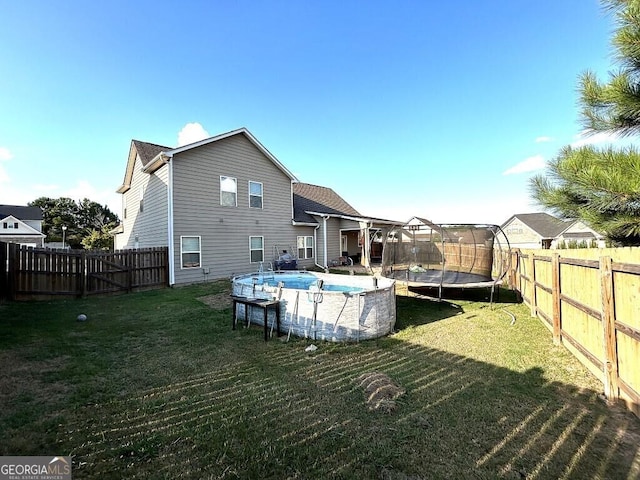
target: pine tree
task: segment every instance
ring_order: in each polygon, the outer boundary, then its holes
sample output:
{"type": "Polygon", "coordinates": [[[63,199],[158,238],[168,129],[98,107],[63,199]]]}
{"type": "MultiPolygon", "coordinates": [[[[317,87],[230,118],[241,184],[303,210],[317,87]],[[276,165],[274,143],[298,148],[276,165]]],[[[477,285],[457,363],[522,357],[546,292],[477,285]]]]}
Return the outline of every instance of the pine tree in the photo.
{"type": "MultiPolygon", "coordinates": [[[[626,245],[640,245],[640,152],[634,147],[621,149],[586,147],[574,149],[566,146],[553,161],[547,162],[548,174],[535,176],[530,183],[532,195],[539,203],[565,218],[578,218],[585,221],[593,228],[604,233],[612,241],[626,245]]],[[[616,16],[617,26],[612,41],[619,70],[611,74],[608,82],[600,82],[594,73],[588,71],[581,76],[580,87],[581,120],[587,134],[605,132],[622,137],[640,135],[640,0],[608,0],[603,3],[616,16]]]]}

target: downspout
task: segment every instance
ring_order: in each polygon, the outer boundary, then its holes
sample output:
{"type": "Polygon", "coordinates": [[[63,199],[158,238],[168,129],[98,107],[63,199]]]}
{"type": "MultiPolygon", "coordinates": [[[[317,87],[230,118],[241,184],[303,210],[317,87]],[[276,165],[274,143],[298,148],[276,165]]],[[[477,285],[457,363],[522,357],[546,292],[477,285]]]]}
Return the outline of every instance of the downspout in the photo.
{"type": "Polygon", "coordinates": [[[174,222],[173,199],[173,166],[172,157],[164,157],[164,162],[168,167],[167,207],[167,214],[168,216],[167,221],[168,243],[169,277],[169,285],[172,286],[175,284],[175,257],[174,234],[174,222]]]}
{"type": "MultiPolygon", "coordinates": [[[[316,252],[315,259],[315,266],[322,268],[326,272],[328,271],[327,254],[328,256],[327,249],[327,221],[330,216],[321,215],[323,222],[323,257],[324,255],[323,261],[324,265],[320,265],[318,262],[317,254],[316,252]]],[[[314,244],[316,247],[315,251],[318,252],[317,245],[317,231],[321,225],[318,224],[314,229],[314,244]]]]}
{"type": "Polygon", "coordinates": [[[324,269],[324,267],[318,263],[318,259],[317,250],[318,252],[317,245],[317,230],[319,229],[320,225],[319,223],[314,229],[314,265],[318,267],[324,269]]]}
{"type": "Polygon", "coordinates": [[[328,263],[327,258],[328,254],[327,243],[327,221],[329,217],[330,216],[322,216],[323,220],[323,256],[324,256],[323,260],[324,266],[325,271],[328,272],[328,263]]]}

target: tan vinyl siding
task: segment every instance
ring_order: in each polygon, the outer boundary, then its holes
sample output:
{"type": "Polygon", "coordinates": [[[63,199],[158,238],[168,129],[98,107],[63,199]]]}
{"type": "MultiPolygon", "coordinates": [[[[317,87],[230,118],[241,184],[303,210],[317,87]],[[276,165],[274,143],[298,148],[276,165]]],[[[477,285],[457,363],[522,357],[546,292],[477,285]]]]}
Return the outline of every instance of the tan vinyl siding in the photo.
{"type": "Polygon", "coordinates": [[[328,263],[336,259],[341,256],[341,239],[340,220],[338,219],[332,218],[327,221],[327,247],[328,263]]]}
{"type": "Polygon", "coordinates": [[[332,218],[327,219],[326,225],[327,229],[327,234],[326,238],[327,246],[327,259],[324,258],[324,235],[325,221],[320,217],[316,217],[316,219],[320,225],[317,231],[316,238],[317,241],[315,254],[319,265],[330,265],[331,260],[337,259],[341,254],[341,240],[340,219],[332,218]]]}
{"type": "Polygon", "coordinates": [[[314,227],[298,226],[295,230],[295,236],[291,244],[293,251],[297,256],[298,251],[297,248],[297,238],[298,236],[314,238],[313,252],[313,257],[306,259],[298,259],[298,268],[311,268],[315,266],[317,255],[318,257],[318,245],[322,245],[322,238],[315,238],[314,237],[315,232],[314,227]]]}
{"type": "MultiPolygon", "coordinates": [[[[249,249],[249,236],[264,236],[264,252],[265,262],[273,262],[273,245],[280,244],[295,247],[296,237],[302,229],[293,226],[291,216],[291,179],[279,169],[241,133],[206,145],[175,154],[173,160],[174,237],[175,247],[175,283],[199,282],[203,280],[203,268],[208,269],[208,279],[223,278],[257,270],[259,265],[250,262],[249,249]],[[182,269],[180,262],[180,235],[200,236],[202,243],[202,268],[182,269]],[[237,178],[237,207],[226,207],[220,205],[220,176],[237,178]],[[249,208],[249,181],[263,183],[263,209],[249,208]]],[[[313,228],[303,230],[313,232],[313,228]]]]}
{"type": "Polygon", "coordinates": [[[138,248],[164,246],[168,245],[167,206],[168,178],[168,168],[166,164],[152,174],[142,173],[142,166],[139,156],[135,162],[131,184],[131,188],[123,194],[123,233],[116,235],[116,249],[129,248],[134,248],[136,235],[139,239],[138,248]],[[143,212],[140,211],[140,205],[141,191],[143,200],[143,212]],[[124,219],[124,211],[125,207],[128,215],[124,219]]]}
{"type": "Polygon", "coordinates": [[[542,237],[534,231],[527,225],[520,221],[519,219],[515,218],[507,225],[503,229],[507,237],[512,248],[541,248],[542,244],[542,237]]]}

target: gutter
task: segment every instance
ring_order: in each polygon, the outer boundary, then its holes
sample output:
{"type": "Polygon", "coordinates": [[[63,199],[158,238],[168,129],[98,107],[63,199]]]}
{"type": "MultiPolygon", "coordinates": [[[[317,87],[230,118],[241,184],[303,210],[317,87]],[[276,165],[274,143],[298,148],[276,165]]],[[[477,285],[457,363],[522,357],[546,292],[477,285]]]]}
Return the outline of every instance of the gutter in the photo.
{"type": "Polygon", "coordinates": [[[167,200],[167,223],[168,245],[169,269],[169,285],[172,286],[175,284],[175,256],[174,233],[174,222],[173,199],[173,168],[172,155],[163,156],[163,163],[168,165],[168,177],[167,200]]]}

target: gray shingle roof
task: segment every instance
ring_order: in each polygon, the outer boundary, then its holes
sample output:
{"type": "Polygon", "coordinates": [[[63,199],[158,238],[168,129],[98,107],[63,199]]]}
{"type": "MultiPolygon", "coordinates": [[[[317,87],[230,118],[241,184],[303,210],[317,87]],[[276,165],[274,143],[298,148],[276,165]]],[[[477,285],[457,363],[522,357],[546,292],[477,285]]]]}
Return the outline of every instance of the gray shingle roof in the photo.
{"type": "Polygon", "coordinates": [[[0,205],[0,218],[5,218],[10,215],[11,215],[20,220],[42,220],[43,216],[41,208],[36,206],[26,206],[4,205],[0,205]]]}
{"type": "MultiPolygon", "coordinates": [[[[572,221],[564,221],[546,213],[528,213],[526,214],[515,214],[512,218],[516,217],[522,222],[544,238],[554,238],[568,227],[572,221]]],[[[507,223],[512,220],[510,219],[507,223]]]]}
{"type": "Polygon", "coordinates": [[[309,211],[321,213],[360,217],[362,215],[334,191],[330,188],[304,183],[293,183],[293,190],[294,219],[296,222],[315,223],[318,221],[305,212],[309,211]]]}
{"type": "Polygon", "coordinates": [[[136,140],[132,140],[137,152],[140,157],[143,166],[145,166],[162,151],[167,151],[171,150],[171,147],[167,147],[155,144],[140,141],[136,140]]]}

